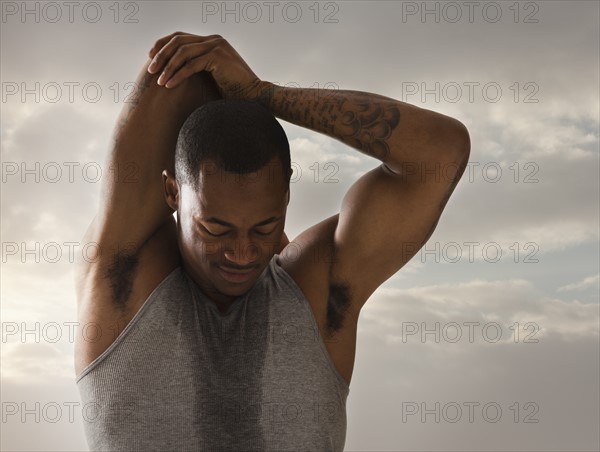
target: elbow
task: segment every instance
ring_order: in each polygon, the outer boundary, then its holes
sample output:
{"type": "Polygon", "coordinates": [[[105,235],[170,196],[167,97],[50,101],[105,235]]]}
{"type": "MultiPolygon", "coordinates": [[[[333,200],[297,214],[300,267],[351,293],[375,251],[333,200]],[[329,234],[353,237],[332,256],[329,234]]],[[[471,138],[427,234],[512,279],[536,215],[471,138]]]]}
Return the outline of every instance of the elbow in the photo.
{"type": "Polygon", "coordinates": [[[471,146],[470,135],[468,130],[464,124],[458,120],[453,118],[448,118],[447,132],[446,137],[446,146],[451,152],[461,160],[469,157],[471,146]]]}
{"type": "Polygon", "coordinates": [[[451,187],[455,186],[462,177],[468,163],[470,155],[470,136],[467,128],[463,123],[455,119],[452,119],[453,125],[451,144],[449,147],[451,151],[449,156],[450,160],[446,160],[449,164],[456,168],[456,172],[452,177],[452,182],[451,187]]]}
{"type": "Polygon", "coordinates": [[[469,131],[463,123],[458,120],[459,133],[460,137],[459,150],[468,157],[470,153],[471,147],[471,143],[469,131]]]}
{"type": "Polygon", "coordinates": [[[461,179],[469,160],[471,144],[468,130],[464,124],[456,119],[452,119],[452,129],[449,141],[450,145],[449,147],[450,151],[448,163],[456,167],[456,172],[453,178],[453,186],[461,179]]]}
{"type": "Polygon", "coordinates": [[[432,162],[451,163],[462,162],[469,157],[471,145],[470,136],[468,129],[461,121],[449,116],[437,113],[430,112],[425,134],[427,137],[425,147],[424,160],[432,162]]]}

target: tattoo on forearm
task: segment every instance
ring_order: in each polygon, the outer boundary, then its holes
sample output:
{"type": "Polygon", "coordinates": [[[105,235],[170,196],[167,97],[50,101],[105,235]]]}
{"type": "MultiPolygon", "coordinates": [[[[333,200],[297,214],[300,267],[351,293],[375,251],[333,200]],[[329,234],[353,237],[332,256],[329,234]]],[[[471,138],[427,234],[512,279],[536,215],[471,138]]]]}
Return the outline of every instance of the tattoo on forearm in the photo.
{"type": "Polygon", "coordinates": [[[390,151],[388,141],[391,136],[392,132],[399,123],[400,116],[400,112],[397,106],[391,103],[387,104],[380,102],[374,102],[364,99],[363,101],[357,102],[350,108],[346,109],[343,113],[341,120],[341,124],[346,127],[341,129],[343,134],[350,145],[380,160],[385,161],[389,155],[390,151]]]}
{"type": "Polygon", "coordinates": [[[392,100],[361,92],[345,90],[335,91],[329,90],[284,88],[273,85],[262,93],[257,100],[267,107],[277,116],[285,120],[331,136],[371,156],[383,161],[387,159],[390,153],[389,140],[394,129],[398,126],[400,119],[400,111],[397,103],[392,100]]]}

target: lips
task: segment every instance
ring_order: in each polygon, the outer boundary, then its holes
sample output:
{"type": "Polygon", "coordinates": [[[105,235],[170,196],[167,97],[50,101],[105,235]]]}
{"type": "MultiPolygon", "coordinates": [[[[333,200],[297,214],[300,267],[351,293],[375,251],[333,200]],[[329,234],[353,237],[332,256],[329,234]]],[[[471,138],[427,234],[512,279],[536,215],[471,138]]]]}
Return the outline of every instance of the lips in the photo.
{"type": "Polygon", "coordinates": [[[257,267],[253,267],[252,269],[243,271],[221,267],[217,267],[219,271],[225,280],[235,283],[239,283],[246,282],[255,271],[257,267]]]}

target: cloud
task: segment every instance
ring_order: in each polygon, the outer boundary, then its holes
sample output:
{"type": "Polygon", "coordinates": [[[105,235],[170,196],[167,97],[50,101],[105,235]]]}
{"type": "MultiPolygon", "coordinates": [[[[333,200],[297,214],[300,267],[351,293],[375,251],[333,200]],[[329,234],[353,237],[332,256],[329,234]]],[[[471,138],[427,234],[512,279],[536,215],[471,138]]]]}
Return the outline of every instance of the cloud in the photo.
{"type": "Polygon", "coordinates": [[[557,291],[561,292],[574,291],[578,291],[583,290],[589,288],[598,287],[600,279],[600,275],[599,274],[587,277],[577,282],[565,285],[558,288],[557,291]]]}
{"type": "Polygon", "coordinates": [[[2,235],[4,240],[17,242],[26,241],[36,241],[44,244],[50,241],[79,241],[96,208],[102,171],[107,170],[104,164],[104,156],[110,136],[103,137],[89,133],[95,129],[111,129],[102,119],[77,107],[61,105],[49,106],[42,105],[33,110],[31,114],[20,117],[18,121],[9,122],[7,126],[7,138],[1,143],[5,152],[3,163],[2,235]],[[7,192],[13,193],[10,197],[5,196],[7,192]]]}
{"type": "Polygon", "coordinates": [[[486,341],[486,328],[493,330],[492,339],[499,333],[498,341],[509,343],[529,331],[530,340],[542,340],[550,336],[559,336],[563,341],[581,337],[598,338],[599,311],[596,304],[583,303],[576,299],[567,300],[546,297],[533,283],[523,279],[491,280],[477,279],[457,284],[442,284],[402,289],[381,288],[360,315],[365,319],[362,327],[365,334],[376,334],[391,343],[429,337],[422,328],[439,329],[437,336],[442,337],[441,331],[446,327],[448,334],[456,335],[463,332],[462,340],[466,341],[468,333],[476,334],[472,328],[479,328],[480,341],[486,341]],[[477,324],[470,327],[469,322],[477,324]]]}
{"type": "Polygon", "coordinates": [[[496,280],[475,279],[462,283],[429,285],[404,289],[379,289],[367,303],[360,315],[355,369],[351,385],[347,450],[551,450],[592,450],[597,447],[598,395],[598,305],[547,297],[532,283],[524,279],[496,280]],[[490,421],[486,414],[491,414],[496,420],[490,421]],[[471,420],[468,406],[473,407],[471,420]]]}
{"type": "MultiPolygon", "coordinates": [[[[315,9],[303,4],[303,20],[297,23],[281,21],[281,6],[275,23],[222,21],[219,15],[199,24],[201,2],[140,2],[137,23],[115,23],[107,3],[100,23],[58,23],[11,20],[2,25],[2,79],[9,83],[79,82],[74,103],[22,102],[17,94],[2,104],[2,162],[78,162],[77,183],[21,182],[17,175],[2,184],[2,242],[46,244],[80,240],[99,200],[99,185],[81,179],[81,167],[90,161],[102,165],[127,82],[133,80],[154,40],[177,29],[200,34],[219,33],[228,38],[261,79],[310,87],[330,86],[376,93],[459,118],[471,133],[472,180],[467,172],[450,200],[429,245],[467,242],[498,243],[508,260],[489,266],[479,251],[469,266],[430,266],[414,258],[367,302],[360,318],[355,372],[351,388],[347,450],[598,450],[598,303],[589,293],[598,288],[597,262],[599,197],[598,156],[599,39],[597,2],[555,2],[500,2],[503,14],[497,24],[484,20],[478,3],[474,22],[467,21],[467,2],[457,2],[464,12],[460,22],[421,20],[420,13],[403,22],[401,8],[422,2],[331,2],[318,5],[320,21],[312,20],[315,9]],[[450,402],[454,401],[499,402],[504,413],[500,423],[488,423],[479,416],[475,422],[402,422],[402,401],[450,402]],[[80,88],[89,81],[101,85],[104,95],[100,103],[85,102],[80,88]],[[529,242],[537,246],[538,266],[513,265],[515,242],[523,258],[530,254],[529,242]],[[539,424],[522,423],[526,402],[537,403],[539,424]],[[503,96],[495,103],[485,98],[483,88],[488,83],[499,85],[503,96]],[[457,102],[446,100],[454,83],[464,88],[457,102]],[[415,83],[421,92],[407,98],[407,83],[415,83]],[[458,324],[463,336],[456,344],[449,341],[458,324]],[[322,20],[335,7],[336,24],[322,20]],[[422,98],[422,85],[440,92],[422,98]],[[465,83],[477,83],[470,102],[465,83]],[[522,20],[536,7],[535,24],[522,20]],[[422,340],[423,326],[434,331],[422,340]],[[498,324],[503,337],[493,341],[498,324]],[[473,343],[466,322],[473,322],[473,343]],[[496,169],[502,169],[500,180],[493,180],[496,169]],[[520,422],[513,421],[516,401],[520,422]]],[[[347,188],[378,162],[337,141],[282,121],[290,139],[293,160],[303,172],[293,185],[286,229],[290,237],[337,212],[347,188]]],[[[73,321],[75,313],[71,262],[21,264],[21,253],[2,265],[2,313],[4,322],[73,321]]],[[[42,380],[72,384],[72,351],[65,344],[9,343],[2,346],[3,399],[8,393],[13,400],[77,400],[74,395],[55,396],[56,386],[42,380]]],[[[17,450],[85,448],[80,428],[50,424],[44,434],[30,422],[3,429],[2,448],[17,450]]]]}
{"type": "MultiPolygon", "coordinates": [[[[48,343],[41,340],[38,342],[29,342],[9,343],[3,344],[2,351],[2,375],[3,381],[13,381],[30,384],[38,384],[49,378],[62,378],[66,379],[73,378],[75,374],[73,368],[73,358],[72,354],[60,349],[57,345],[48,343]]],[[[32,334],[29,334],[28,339],[30,341],[34,340],[32,334]]]]}

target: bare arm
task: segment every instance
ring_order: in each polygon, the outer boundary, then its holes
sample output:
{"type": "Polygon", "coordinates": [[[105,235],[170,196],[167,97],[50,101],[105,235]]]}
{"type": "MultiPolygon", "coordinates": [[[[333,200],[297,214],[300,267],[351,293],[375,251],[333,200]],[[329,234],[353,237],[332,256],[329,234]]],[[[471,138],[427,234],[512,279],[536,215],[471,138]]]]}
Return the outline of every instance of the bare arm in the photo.
{"type": "Polygon", "coordinates": [[[220,98],[211,76],[204,72],[196,74],[175,90],[165,90],[156,84],[158,77],[147,72],[149,59],[140,72],[136,82],[136,88],[130,101],[124,105],[113,134],[112,147],[108,155],[106,176],[102,182],[102,197],[96,221],[101,226],[99,239],[107,240],[113,237],[130,252],[136,252],[143,244],[164,222],[173,213],[164,200],[161,172],[166,168],[173,173],[175,146],[180,128],[191,113],[205,102],[220,98]]]}
{"type": "Polygon", "coordinates": [[[376,94],[358,91],[280,87],[263,81],[262,95],[257,99],[266,106],[278,117],[292,123],[330,136],[372,157],[379,159],[397,174],[405,173],[407,177],[414,172],[414,168],[443,161],[449,161],[456,157],[454,151],[468,147],[468,138],[465,127],[453,118],[406,103],[376,94]]]}
{"type": "Polygon", "coordinates": [[[154,289],[179,262],[175,224],[171,210],[165,202],[161,173],[165,168],[173,172],[175,147],[179,131],[187,116],[205,102],[219,98],[214,82],[207,73],[196,74],[175,90],[166,90],[156,84],[157,78],[147,72],[148,60],[137,77],[137,87],[130,101],[124,105],[115,128],[105,171],[99,208],[84,237],[84,243],[97,243],[101,256],[80,262],[76,270],[76,287],[80,325],[92,323],[101,331],[94,341],[81,340],[79,334],[75,346],[75,369],[77,374],[109,347],[154,289]]]}
{"type": "MultiPolygon", "coordinates": [[[[332,137],[365,154],[380,160],[383,164],[368,172],[354,183],[343,199],[339,215],[331,220],[337,222],[334,239],[335,259],[331,272],[331,283],[346,285],[352,292],[352,307],[356,315],[376,288],[406,264],[430,238],[451,195],[465,170],[470,152],[470,138],[465,126],[456,119],[383,96],[365,92],[342,90],[325,90],[279,87],[267,82],[261,82],[263,93],[256,98],[279,118],[332,137]]],[[[300,237],[299,243],[307,238],[300,237]]]]}
{"type": "MultiPolygon", "coordinates": [[[[151,54],[154,58],[153,72],[163,71],[160,82],[170,89],[174,89],[191,75],[200,71],[209,71],[226,98],[241,98],[260,102],[279,118],[330,136],[382,162],[380,166],[368,172],[356,181],[344,197],[339,214],[330,218],[326,230],[334,229],[333,246],[335,255],[330,272],[330,284],[346,284],[351,294],[355,315],[375,289],[407,263],[430,237],[448,200],[466,168],[470,151],[470,138],[465,126],[456,119],[383,96],[365,92],[342,90],[337,91],[279,87],[259,79],[227,41],[218,35],[204,37],[181,33],[175,33],[158,41],[151,54]]],[[[329,241],[329,237],[305,237],[301,235],[293,241],[329,241]]],[[[308,236],[315,232],[305,231],[308,236]]]]}

